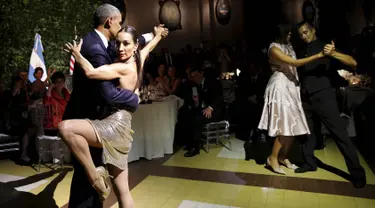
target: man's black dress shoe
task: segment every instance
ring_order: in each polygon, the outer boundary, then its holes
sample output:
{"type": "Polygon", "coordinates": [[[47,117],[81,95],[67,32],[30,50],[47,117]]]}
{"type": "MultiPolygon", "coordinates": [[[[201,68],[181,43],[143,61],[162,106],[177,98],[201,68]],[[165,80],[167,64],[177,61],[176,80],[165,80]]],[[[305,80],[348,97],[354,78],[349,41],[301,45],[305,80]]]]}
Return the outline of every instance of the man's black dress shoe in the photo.
{"type": "Polygon", "coordinates": [[[199,154],[200,152],[201,151],[197,148],[192,148],[194,149],[187,150],[189,151],[185,153],[184,156],[187,157],[192,157],[199,154]]]}
{"type": "Polygon", "coordinates": [[[294,170],[295,173],[299,173],[312,172],[317,170],[317,168],[313,168],[306,165],[304,165],[294,170]]]}
{"type": "Polygon", "coordinates": [[[353,178],[351,182],[352,182],[353,186],[356,188],[364,188],[366,184],[366,177],[361,177],[359,178],[353,178]]]}

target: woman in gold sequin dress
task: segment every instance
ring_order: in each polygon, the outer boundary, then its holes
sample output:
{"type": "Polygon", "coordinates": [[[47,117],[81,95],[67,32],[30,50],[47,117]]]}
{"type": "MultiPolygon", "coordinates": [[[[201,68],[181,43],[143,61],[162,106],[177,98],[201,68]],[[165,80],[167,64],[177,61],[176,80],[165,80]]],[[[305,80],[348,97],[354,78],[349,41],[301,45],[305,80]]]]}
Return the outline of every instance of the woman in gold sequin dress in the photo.
{"type": "MultiPolygon", "coordinates": [[[[59,130],[64,140],[85,169],[89,179],[100,196],[101,200],[105,200],[108,196],[111,190],[108,179],[110,175],[114,177],[112,184],[114,184],[115,192],[119,202],[119,207],[133,207],[134,203],[129,190],[128,181],[128,171],[127,166],[128,160],[128,154],[131,148],[133,131],[131,128],[131,113],[124,109],[114,109],[112,114],[103,120],[91,120],[85,119],[65,120],[59,124],[59,130]],[[89,146],[103,148],[103,162],[109,170],[109,175],[105,167],[95,167],[89,151],[89,146]],[[71,132],[83,138],[79,139],[68,137],[71,132]]],[[[162,38],[167,36],[168,30],[161,25],[154,28],[155,38],[141,50],[138,49],[138,43],[136,31],[133,27],[127,26],[123,26],[118,33],[116,38],[117,56],[117,61],[110,65],[104,65],[96,68],[80,54],[82,39],[78,46],[75,42],[66,44],[65,51],[70,52],[73,54],[77,62],[85,72],[86,76],[91,79],[104,80],[108,80],[119,79],[119,87],[130,90],[136,91],[142,78],[142,70],[145,59],[162,38]]]]}
{"type": "Polygon", "coordinates": [[[298,168],[287,159],[287,154],[295,136],[301,135],[310,134],[308,126],[302,106],[297,72],[296,68],[311,62],[324,56],[322,52],[306,58],[296,60],[296,56],[293,48],[290,43],[291,31],[288,25],[278,25],[277,36],[276,41],[270,44],[268,52],[269,60],[273,73],[266,88],[264,96],[265,101],[262,116],[258,128],[262,130],[268,130],[269,137],[276,137],[271,154],[267,159],[267,167],[276,173],[286,175],[285,171],[280,167],[280,163],[290,169],[294,169],[298,168]]]}

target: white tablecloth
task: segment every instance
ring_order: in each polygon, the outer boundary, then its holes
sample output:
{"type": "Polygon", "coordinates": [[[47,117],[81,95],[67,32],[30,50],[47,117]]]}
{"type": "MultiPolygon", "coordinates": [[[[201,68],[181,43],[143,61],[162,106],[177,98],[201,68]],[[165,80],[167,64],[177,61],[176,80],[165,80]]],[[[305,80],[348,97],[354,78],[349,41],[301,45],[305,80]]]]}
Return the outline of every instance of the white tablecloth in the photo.
{"type": "Polygon", "coordinates": [[[128,162],[131,162],[143,157],[150,160],[156,158],[164,157],[165,154],[173,154],[173,146],[175,127],[177,120],[178,109],[181,104],[177,99],[170,99],[160,102],[154,102],[151,104],[140,105],[139,109],[133,114],[132,123],[132,129],[136,132],[133,136],[134,139],[132,148],[129,154],[128,162]]]}

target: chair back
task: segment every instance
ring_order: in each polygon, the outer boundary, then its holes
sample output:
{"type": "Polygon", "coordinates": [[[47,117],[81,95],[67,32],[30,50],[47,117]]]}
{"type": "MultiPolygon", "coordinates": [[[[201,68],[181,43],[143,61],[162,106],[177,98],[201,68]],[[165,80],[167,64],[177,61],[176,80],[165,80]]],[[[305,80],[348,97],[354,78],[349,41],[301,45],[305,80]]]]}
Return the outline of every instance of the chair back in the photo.
{"type": "Polygon", "coordinates": [[[36,104],[36,105],[32,107],[29,111],[30,111],[30,117],[32,124],[36,127],[37,131],[37,133],[36,133],[38,137],[43,136],[44,132],[44,127],[46,115],[46,107],[42,104],[36,104]]]}
{"type": "Polygon", "coordinates": [[[56,105],[48,104],[46,105],[45,106],[45,113],[44,124],[44,128],[53,129],[55,129],[57,126],[59,122],[61,122],[62,115],[61,114],[61,107],[60,105],[56,105]]]}

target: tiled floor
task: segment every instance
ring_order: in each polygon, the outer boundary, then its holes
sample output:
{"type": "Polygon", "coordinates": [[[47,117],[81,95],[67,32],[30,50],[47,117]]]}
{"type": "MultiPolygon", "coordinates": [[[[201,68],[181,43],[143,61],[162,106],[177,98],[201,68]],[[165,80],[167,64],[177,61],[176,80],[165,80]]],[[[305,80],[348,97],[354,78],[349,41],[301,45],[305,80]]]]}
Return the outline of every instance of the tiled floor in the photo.
{"type": "MultiPolygon", "coordinates": [[[[264,165],[257,165],[254,160],[248,161],[244,161],[245,154],[242,141],[234,139],[232,142],[232,152],[224,148],[215,148],[210,150],[210,154],[201,154],[192,158],[186,158],[182,155],[185,153],[181,151],[174,155],[163,165],[177,167],[183,167],[203,169],[214,170],[240,172],[245,173],[264,174],[269,175],[271,174],[276,175],[264,168],[264,165]]],[[[315,151],[315,156],[326,164],[347,172],[347,169],[343,157],[337,147],[333,142],[329,142],[326,149],[315,151]]],[[[320,169],[315,172],[311,172],[303,174],[296,174],[291,170],[284,169],[290,177],[295,177],[315,179],[323,179],[337,181],[346,181],[345,179],[337,175],[326,170],[320,169]]],[[[375,175],[360,155],[360,162],[364,166],[367,176],[368,184],[375,184],[375,175]]]]}
{"type": "Polygon", "coordinates": [[[148,176],[143,182],[133,189],[132,193],[137,204],[137,207],[160,207],[167,208],[188,207],[193,208],[202,207],[206,208],[227,207],[276,208],[280,207],[291,208],[306,208],[329,207],[335,206],[342,208],[371,207],[375,206],[375,200],[352,197],[341,196],[279,189],[264,187],[244,186],[209,182],[170,178],[164,177],[148,176]]]}
{"type": "MultiPolygon", "coordinates": [[[[210,149],[208,154],[202,151],[200,155],[192,158],[184,158],[182,150],[173,155],[150,161],[143,160],[131,163],[129,167],[130,186],[137,207],[164,208],[217,208],[242,207],[246,208],[269,207],[275,208],[336,207],[370,208],[375,207],[375,175],[361,157],[361,163],[365,167],[369,184],[363,189],[356,189],[345,179],[333,173],[339,169],[346,172],[346,167],[342,157],[334,144],[330,142],[325,150],[316,151],[317,158],[334,167],[319,170],[313,173],[297,175],[291,171],[287,171],[287,176],[276,175],[265,169],[263,165],[257,165],[253,160],[245,161],[244,157],[243,142],[233,139],[231,151],[220,147],[210,149]]],[[[1,160],[0,165],[0,195],[0,205],[10,199],[16,199],[17,204],[10,207],[23,207],[21,203],[32,202],[37,207],[67,207],[72,171],[66,169],[62,172],[50,171],[45,168],[39,173],[29,167],[19,166],[8,160],[1,160]]],[[[118,207],[113,192],[104,204],[106,208],[118,207]]]]}

